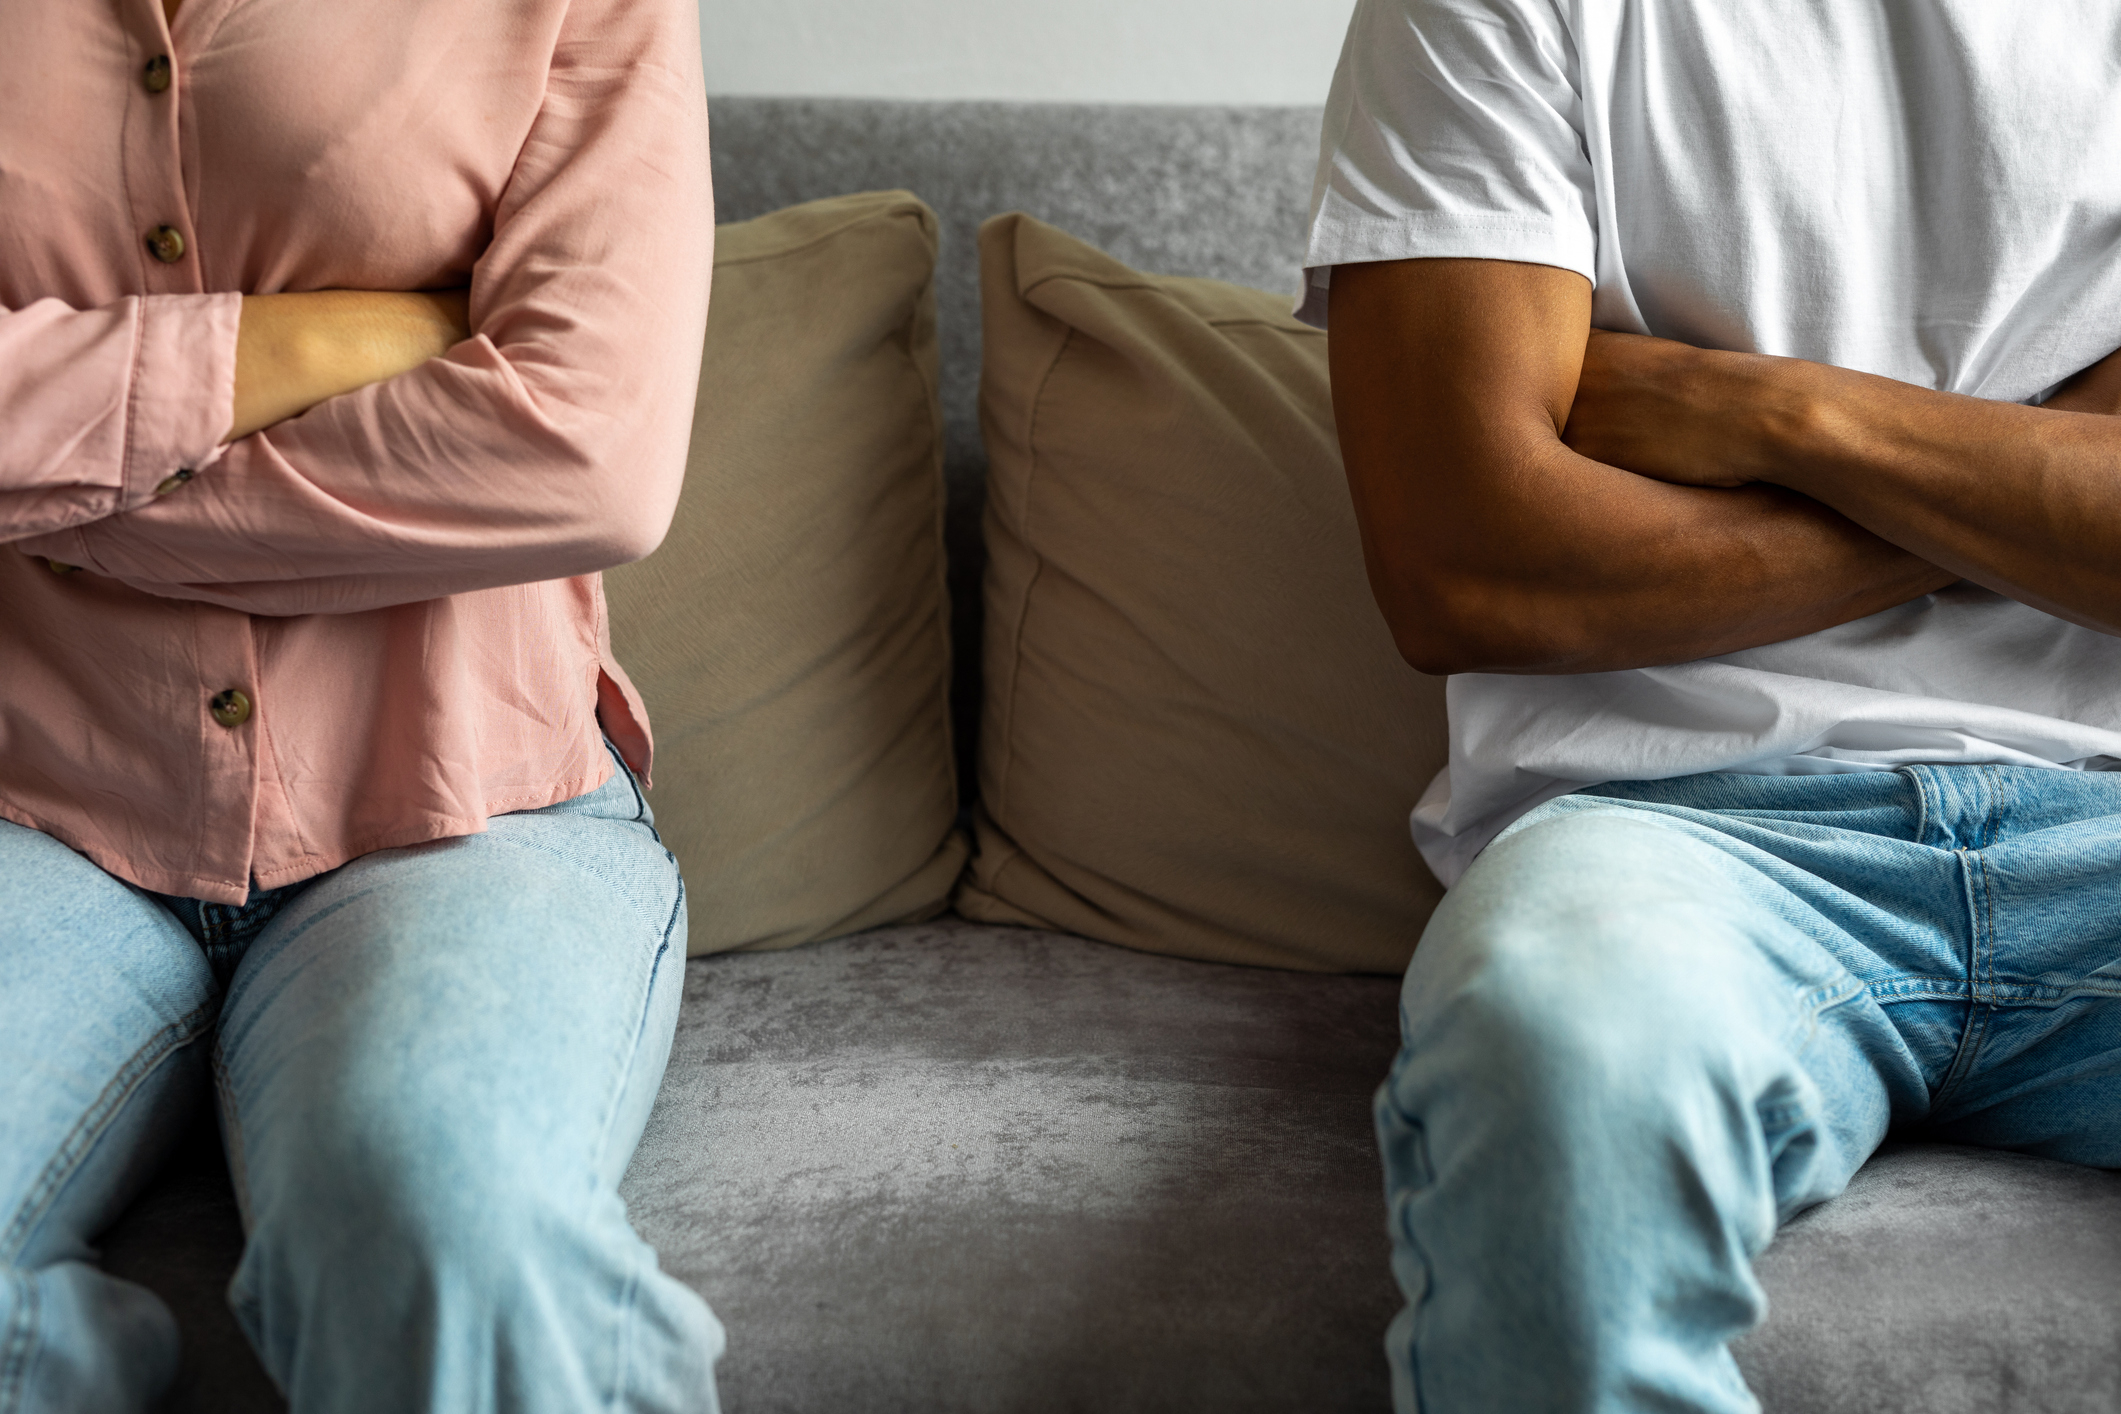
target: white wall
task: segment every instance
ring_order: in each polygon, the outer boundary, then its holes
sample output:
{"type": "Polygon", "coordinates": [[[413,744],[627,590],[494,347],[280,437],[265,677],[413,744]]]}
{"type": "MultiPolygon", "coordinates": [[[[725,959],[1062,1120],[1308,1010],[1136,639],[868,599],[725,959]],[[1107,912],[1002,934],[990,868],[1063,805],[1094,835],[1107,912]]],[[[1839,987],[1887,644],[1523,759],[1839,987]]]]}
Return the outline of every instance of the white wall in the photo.
{"type": "Polygon", "coordinates": [[[702,40],[709,94],[743,94],[1158,103],[1322,104],[1353,0],[701,0],[702,40]]]}

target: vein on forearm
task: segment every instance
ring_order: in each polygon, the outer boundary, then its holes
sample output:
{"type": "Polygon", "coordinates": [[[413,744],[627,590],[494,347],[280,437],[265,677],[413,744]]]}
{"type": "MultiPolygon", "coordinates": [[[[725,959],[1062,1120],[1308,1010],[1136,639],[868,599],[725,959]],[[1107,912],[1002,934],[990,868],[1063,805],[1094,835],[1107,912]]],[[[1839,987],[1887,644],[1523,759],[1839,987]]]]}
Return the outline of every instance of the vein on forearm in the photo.
{"type": "Polygon", "coordinates": [[[1778,447],[1772,479],[1834,508],[1881,537],[1966,578],[2066,619],[2107,633],[2121,632],[2121,418],[2031,407],[1930,390],[1872,375],[1810,364],[1792,375],[1812,380],[1814,413],[1778,447]]]}

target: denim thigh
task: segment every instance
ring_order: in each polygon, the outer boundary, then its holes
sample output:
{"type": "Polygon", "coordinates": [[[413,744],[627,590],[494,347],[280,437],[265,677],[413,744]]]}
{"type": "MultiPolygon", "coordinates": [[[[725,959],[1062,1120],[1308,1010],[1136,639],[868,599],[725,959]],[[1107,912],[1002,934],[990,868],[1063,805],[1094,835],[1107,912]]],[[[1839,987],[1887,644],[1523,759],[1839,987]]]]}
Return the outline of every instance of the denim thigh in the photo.
{"type": "Polygon", "coordinates": [[[191,939],[158,904],[47,835],[0,821],[0,1134],[0,1263],[36,1266],[63,1256],[87,1257],[86,1239],[98,1234],[147,1180],[205,1090],[204,1044],[215,1017],[217,994],[209,969],[191,939]]]}
{"type": "Polygon", "coordinates": [[[92,1243],[146,1184],[207,1093],[205,1052],[219,992],[194,942],[161,906],[47,835],[0,821],[0,1411],[82,1408],[144,1409],[176,1369],[176,1327],[168,1312],[150,1293],[96,1270],[92,1243]]]}
{"type": "Polygon", "coordinates": [[[234,969],[215,1055],[225,1138],[250,1239],[231,1296],[261,1358],[299,1406],[316,1409],[472,1407],[502,1391],[511,1410],[712,1408],[711,1364],[722,1338],[703,1302],[664,1274],[626,1222],[616,1189],[650,1111],[674,1031],[686,952],[683,884],[633,781],[621,767],[606,786],[568,803],[494,818],[484,833],[367,855],[320,879],[285,904],[234,969]]]}
{"type": "Polygon", "coordinates": [[[1919,1058],[1927,1089],[1919,1112],[1896,1116],[1941,1138],[2019,1150],[2106,1167],[2121,1167],[2121,774],[1994,766],[1918,765],[1894,771],[1803,777],[1716,775],[1600,786],[1555,804],[1565,810],[1613,802],[1661,815],[1775,882],[1819,921],[1818,940],[1868,989],[1919,1058]]]}

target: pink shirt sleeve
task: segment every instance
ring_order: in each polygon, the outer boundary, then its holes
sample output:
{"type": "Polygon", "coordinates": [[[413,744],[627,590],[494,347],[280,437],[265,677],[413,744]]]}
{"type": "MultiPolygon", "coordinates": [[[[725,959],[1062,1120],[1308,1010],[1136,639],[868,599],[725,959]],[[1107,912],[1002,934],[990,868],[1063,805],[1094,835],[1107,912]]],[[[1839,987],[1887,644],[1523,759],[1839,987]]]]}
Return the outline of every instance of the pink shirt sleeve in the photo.
{"type": "Polygon", "coordinates": [[[494,237],[475,268],[470,301],[475,336],[417,370],[321,404],[302,416],[233,443],[215,467],[168,496],[127,502],[121,514],[26,542],[22,550],[92,569],[149,593],[271,615],[350,612],[592,572],[646,555],[665,532],[680,488],[697,378],[712,259],[713,218],[704,93],[693,7],[656,0],[577,0],[556,47],[545,96],[494,216],[494,237]]]}
{"type": "Polygon", "coordinates": [[[17,541],[94,522],[152,501],[157,486],[180,468],[199,470],[214,461],[231,423],[239,295],[137,295],[101,308],[78,310],[52,298],[0,313],[0,542],[17,541]]]}

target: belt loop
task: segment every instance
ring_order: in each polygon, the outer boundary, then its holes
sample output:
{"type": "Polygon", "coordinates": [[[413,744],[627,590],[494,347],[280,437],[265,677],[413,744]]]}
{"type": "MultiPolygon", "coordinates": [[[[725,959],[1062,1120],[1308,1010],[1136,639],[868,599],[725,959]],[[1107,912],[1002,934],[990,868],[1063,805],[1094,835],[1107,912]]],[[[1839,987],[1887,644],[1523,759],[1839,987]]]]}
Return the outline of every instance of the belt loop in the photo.
{"type": "Polygon", "coordinates": [[[1937,782],[1930,767],[1919,765],[1908,765],[1897,768],[1897,772],[1913,785],[1917,796],[1918,812],[1913,842],[1936,848],[1951,849],[1953,844],[1937,782]]]}
{"type": "Polygon", "coordinates": [[[1983,777],[1990,797],[1984,823],[1983,834],[1978,847],[1984,849],[1992,847],[2000,841],[2006,824],[2006,816],[2010,802],[2010,772],[1994,764],[1983,767],[1983,777]]]}

